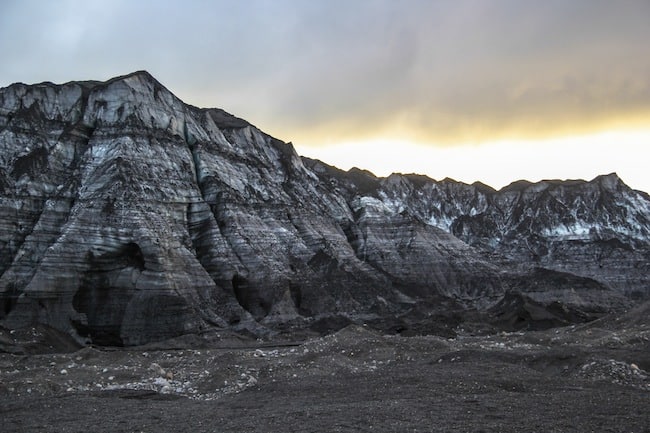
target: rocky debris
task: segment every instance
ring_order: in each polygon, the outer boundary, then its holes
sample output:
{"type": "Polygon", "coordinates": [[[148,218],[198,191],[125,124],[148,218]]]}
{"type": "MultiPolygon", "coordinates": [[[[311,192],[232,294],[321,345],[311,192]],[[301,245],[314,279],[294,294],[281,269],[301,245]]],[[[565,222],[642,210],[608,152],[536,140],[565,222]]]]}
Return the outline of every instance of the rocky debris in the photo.
{"type": "Polygon", "coordinates": [[[292,430],[336,431],[343,423],[361,417],[357,430],[399,431],[402,426],[414,431],[434,415],[443,422],[437,431],[454,430],[521,431],[528,425],[538,431],[571,429],[579,418],[580,426],[590,429],[641,431],[647,424],[646,402],[650,388],[650,340],[646,330],[639,325],[618,329],[602,319],[586,324],[535,331],[500,332],[489,335],[468,334],[458,329],[455,337],[384,335],[364,325],[350,325],[330,334],[287,345],[251,340],[248,347],[231,348],[215,345],[198,349],[86,348],[74,352],[36,355],[0,354],[0,402],[5,432],[30,430],[65,431],[66,414],[72,414],[76,426],[97,425],[98,416],[114,414],[115,425],[104,425],[104,431],[135,431],[135,424],[162,431],[174,431],[188,424],[188,413],[199,431],[287,431],[287,420],[300,420],[300,427],[292,430]],[[49,427],[38,424],[41,417],[59,419],[49,427]],[[642,336],[637,340],[628,339],[633,333],[642,336]],[[39,417],[25,415],[38,411],[39,417]],[[126,410],[130,421],[122,419],[126,410]],[[174,424],[176,417],[186,417],[174,424]],[[93,411],[83,410],[91,404],[93,411]]]}
{"type": "Polygon", "coordinates": [[[77,350],[82,346],[73,338],[67,334],[47,326],[41,325],[30,326],[13,329],[7,329],[0,326],[0,353],[29,354],[67,352],[77,350]]]}
{"type": "MultiPolygon", "coordinates": [[[[420,175],[393,175],[382,179],[358,168],[345,172],[297,155],[292,145],[271,137],[249,123],[218,109],[201,109],[185,104],[146,72],[142,71],[102,82],[15,84],[0,90],[0,320],[6,329],[54,329],[55,346],[74,345],[133,346],[226,329],[263,338],[296,332],[328,334],[351,324],[368,324],[382,331],[453,336],[461,316],[445,317],[423,307],[454,303],[454,311],[485,311],[510,291],[525,293],[528,314],[533,303],[553,315],[552,325],[590,320],[612,310],[621,310],[648,295],[650,220],[650,198],[629,188],[614,174],[588,181],[516,183],[497,192],[481,184],[467,185],[448,179],[438,182],[420,175]]],[[[0,337],[0,350],[19,352],[24,345],[0,337]]]]}
{"type": "Polygon", "coordinates": [[[603,380],[622,385],[631,386],[650,391],[650,377],[646,371],[642,370],[634,363],[629,364],[623,361],[619,361],[612,359],[597,359],[583,365],[579,370],[578,375],[591,380],[603,380]]]}
{"type": "MultiPolygon", "coordinates": [[[[335,333],[311,339],[299,345],[267,347],[263,346],[235,349],[224,348],[144,351],[83,349],[69,354],[19,356],[10,354],[0,355],[0,380],[3,385],[0,393],[50,395],[98,391],[144,391],[202,400],[213,400],[251,388],[284,381],[301,381],[311,377],[383,374],[393,365],[404,365],[425,359],[434,364],[473,362],[479,359],[522,365],[550,376],[567,377],[590,381],[603,381],[650,391],[650,377],[644,369],[650,367],[650,357],[647,351],[650,335],[643,330],[638,341],[615,347],[609,343],[615,340],[622,341],[625,337],[618,331],[600,329],[600,334],[610,334],[609,342],[600,337],[597,344],[589,343],[596,333],[594,329],[559,328],[542,332],[503,333],[484,336],[460,334],[455,338],[428,336],[406,337],[380,334],[365,326],[351,325],[335,333]],[[620,360],[603,358],[608,353],[618,356],[620,360]],[[636,359],[637,363],[620,359],[636,359]]],[[[639,329],[628,332],[639,334],[639,329]]]]}

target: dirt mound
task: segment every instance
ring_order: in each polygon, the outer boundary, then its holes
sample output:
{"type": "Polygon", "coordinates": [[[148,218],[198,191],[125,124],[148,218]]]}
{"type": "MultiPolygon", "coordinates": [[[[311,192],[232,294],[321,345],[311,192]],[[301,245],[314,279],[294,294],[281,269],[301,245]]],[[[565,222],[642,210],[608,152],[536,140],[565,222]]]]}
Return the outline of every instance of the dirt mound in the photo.
{"type": "Polygon", "coordinates": [[[537,301],[519,292],[507,292],[500,301],[488,310],[491,317],[489,320],[492,325],[502,330],[509,331],[530,330],[542,330],[595,320],[595,317],[575,307],[556,301],[546,304],[537,301]]]}

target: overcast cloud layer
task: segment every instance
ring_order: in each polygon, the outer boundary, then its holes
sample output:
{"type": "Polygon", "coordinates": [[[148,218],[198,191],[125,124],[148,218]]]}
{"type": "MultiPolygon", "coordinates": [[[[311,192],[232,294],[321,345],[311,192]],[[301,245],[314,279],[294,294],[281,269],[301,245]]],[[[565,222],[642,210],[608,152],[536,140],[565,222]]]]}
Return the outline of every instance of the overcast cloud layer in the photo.
{"type": "MultiPolygon", "coordinates": [[[[429,0],[193,0],[175,1],[4,0],[0,2],[0,87],[15,82],[68,81],[82,79],[106,79],[144,68],[186,102],[203,107],[219,107],[248,120],[270,134],[306,149],[332,144],[378,139],[429,146],[465,146],[508,139],[512,142],[640,128],[650,132],[650,0],[429,0]]],[[[610,153],[591,154],[605,164],[586,173],[607,167],[638,178],[636,185],[650,190],[650,181],[635,152],[647,152],[650,145],[642,138],[631,144],[628,164],[609,165],[610,153]]],[[[527,158],[536,160],[531,144],[517,145],[530,147],[527,158]]],[[[548,164],[553,166],[556,156],[547,154],[548,164]]],[[[575,144],[576,155],[584,144],[575,144]]],[[[461,161],[462,169],[474,170],[461,161]]]]}

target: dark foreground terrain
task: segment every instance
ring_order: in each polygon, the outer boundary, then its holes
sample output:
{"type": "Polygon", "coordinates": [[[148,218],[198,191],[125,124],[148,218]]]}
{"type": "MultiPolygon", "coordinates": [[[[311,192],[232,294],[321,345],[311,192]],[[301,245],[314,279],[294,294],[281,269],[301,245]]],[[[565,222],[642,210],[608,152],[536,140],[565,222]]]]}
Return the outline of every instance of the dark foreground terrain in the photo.
{"type": "MultiPolygon", "coordinates": [[[[330,432],[335,431],[410,432],[452,431],[487,432],[650,432],[650,330],[647,305],[617,319],[606,318],[587,324],[534,332],[503,333],[487,336],[462,335],[449,339],[433,336],[383,336],[364,327],[351,325],[329,336],[310,338],[303,342],[266,342],[243,339],[230,334],[214,335],[205,340],[180,340],[128,350],[87,348],[66,353],[35,354],[28,351],[43,351],[44,347],[28,343],[29,331],[2,331],[4,353],[0,353],[0,432],[179,432],[330,432]]],[[[33,342],[45,337],[34,329],[33,342]]]]}

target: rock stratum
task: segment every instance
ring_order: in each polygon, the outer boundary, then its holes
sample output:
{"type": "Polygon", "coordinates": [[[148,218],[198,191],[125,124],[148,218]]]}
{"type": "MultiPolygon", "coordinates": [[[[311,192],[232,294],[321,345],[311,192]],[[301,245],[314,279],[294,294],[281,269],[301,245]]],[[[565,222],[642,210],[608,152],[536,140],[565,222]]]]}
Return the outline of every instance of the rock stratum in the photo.
{"type": "Polygon", "coordinates": [[[395,332],[431,332],[436,316],[456,325],[464,320],[459,312],[472,311],[495,326],[518,329],[584,321],[610,311],[622,310],[650,296],[650,196],[625,185],[614,173],[586,181],[516,182],[498,191],[484,185],[397,174],[381,179],[364,170],[343,171],[316,160],[299,157],[292,145],[273,138],[246,121],[218,109],[201,109],[185,104],[145,71],[101,82],[87,81],[62,84],[11,85],[0,90],[0,323],[8,329],[40,324],[71,335],[77,341],[105,345],[135,345],[223,328],[266,336],[297,326],[323,332],[356,322],[395,332]]]}

